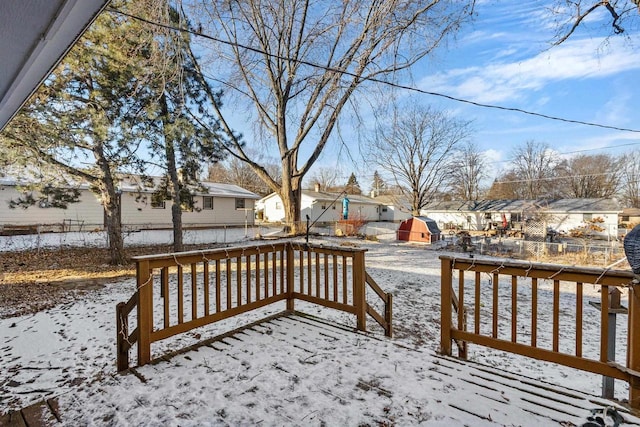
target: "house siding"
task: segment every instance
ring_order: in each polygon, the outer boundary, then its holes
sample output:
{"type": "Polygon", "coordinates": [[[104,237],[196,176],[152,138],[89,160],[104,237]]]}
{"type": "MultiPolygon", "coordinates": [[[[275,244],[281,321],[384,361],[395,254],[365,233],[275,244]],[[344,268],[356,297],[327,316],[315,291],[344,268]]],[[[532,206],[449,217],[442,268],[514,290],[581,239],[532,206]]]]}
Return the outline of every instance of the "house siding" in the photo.
{"type": "MultiPolygon", "coordinates": [[[[94,194],[88,190],[80,190],[80,195],[79,202],[69,204],[67,209],[57,208],[52,207],[46,208],[41,208],[37,204],[26,209],[18,208],[13,209],[9,208],[9,202],[23,196],[24,192],[18,191],[15,186],[0,185],[0,225],[42,225],[61,226],[65,223],[70,223],[75,226],[81,224],[85,227],[102,227],[104,222],[104,215],[99,203],[94,194]]],[[[39,199],[41,194],[35,192],[31,192],[34,198],[39,199]]]]}
{"type": "MultiPolygon", "coordinates": [[[[49,226],[55,232],[71,224],[73,229],[104,228],[104,212],[101,203],[92,192],[85,189],[81,191],[80,202],[69,204],[68,209],[52,208],[41,208],[37,205],[24,209],[20,208],[9,209],[9,201],[22,195],[14,185],[0,185],[0,226],[49,226]]],[[[184,227],[198,227],[232,225],[254,225],[255,221],[254,216],[255,198],[244,197],[245,193],[236,196],[194,195],[194,211],[183,211],[182,220],[184,227]],[[203,209],[203,197],[213,197],[213,209],[203,209]],[[245,209],[236,209],[236,198],[244,200],[245,209]]],[[[164,209],[151,207],[151,192],[124,191],[121,196],[121,217],[123,226],[137,229],[166,228],[172,227],[171,201],[166,201],[164,209]]],[[[33,197],[38,198],[38,192],[33,197]]]]}

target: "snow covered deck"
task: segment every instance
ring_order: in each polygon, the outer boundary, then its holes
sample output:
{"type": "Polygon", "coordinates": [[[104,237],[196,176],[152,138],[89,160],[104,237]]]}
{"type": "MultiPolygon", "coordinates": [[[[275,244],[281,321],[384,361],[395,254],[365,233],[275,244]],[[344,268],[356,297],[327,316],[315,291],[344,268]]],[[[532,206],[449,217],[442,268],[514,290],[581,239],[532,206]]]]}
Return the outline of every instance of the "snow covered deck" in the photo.
{"type": "MultiPolygon", "coordinates": [[[[100,382],[80,387],[62,408],[62,422],[75,425],[220,425],[411,425],[419,424],[456,426],[461,425],[582,425],[593,410],[612,405],[611,401],[559,386],[538,381],[490,367],[413,349],[339,325],[298,313],[272,317],[202,343],[133,370],[133,374],[117,375],[100,382]]],[[[620,407],[616,407],[627,423],[640,425],[640,419],[620,407]]]]}

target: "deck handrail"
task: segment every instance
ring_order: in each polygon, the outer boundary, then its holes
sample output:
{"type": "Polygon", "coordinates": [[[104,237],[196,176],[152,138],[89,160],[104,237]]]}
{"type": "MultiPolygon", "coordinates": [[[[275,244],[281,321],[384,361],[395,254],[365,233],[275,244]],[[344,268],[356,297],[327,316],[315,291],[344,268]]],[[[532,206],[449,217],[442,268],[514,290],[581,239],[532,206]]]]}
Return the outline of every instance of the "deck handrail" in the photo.
{"type": "Polygon", "coordinates": [[[381,289],[365,271],[365,249],[350,247],[333,247],[293,242],[280,242],[248,246],[164,254],[135,257],[137,272],[137,290],[129,302],[117,304],[118,371],[129,367],[129,350],[137,341],[137,366],[151,362],[151,344],[178,334],[284,300],[288,311],[293,311],[296,299],[355,314],[358,329],[366,332],[366,316],[369,315],[382,326],[387,336],[392,336],[392,297],[381,289]],[[375,297],[380,298],[384,305],[384,315],[380,315],[367,301],[367,289],[373,289],[375,297]],[[137,307],[137,326],[133,334],[128,333],[129,315],[137,307]]]}
{"type": "Polygon", "coordinates": [[[632,280],[632,272],[599,268],[566,266],[506,260],[486,260],[441,256],[441,353],[452,355],[452,341],[477,344],[594,373],[628,382],[630,392],[629,403],[632,408],[640,408],[640,285],[632,280]],[[626,367],[608,359],[609,350],[608,346],[609,314],[626,310],[610,306],[610,288],[628,289],[629,295],[626,367]],[[599,354],[597,358],[589,357],[583,354],[583,307],[585,303],[583,288],[586,283],[600,287],[600,339],[599,354]],[[575,311],[572,315],[575,322],[575,338],[570,352],[560,348],[560,293],[561,284],[575,287],[575,311]],[[538,308],[539,285],[546,281],[552,286],[552,319],[550,323],[551,348],[542,348],[538,342],[538,333],[545,327],[539,323],[538,308]],[[510,307],[500,308],[499,293],[510,287],[510,307]],[[482,307],[490,308],[490,324],[483,322],[481,314],[482,307]],[[473,312],[472,331],[463,315],[467,309],[473,312]],[[517,292],[530,292],[530,302],[523,303],[517,292]],[[518,326],[529,329],[530,336],[529,340],[524,340],[518,326]],[[482,285],[481,274],[489,274],[489,286],[482,285]],[[458,275],[458,287],[454,287],[454,274],[458,275]],[[484,300],[487,304],[483,303],[482,290],[486,293],[484,300]],[[459,309],[454,317],[454,305],[459,309]],[[530,323],[521,322],[524,316],[530,323]],[[472,291],[464,290],[472,286],[472,291]],[[472,276],[467,280],[466,273],[472,276]],[[510,311],[510,316],[503,316],[510,311]],[[511,280],[504,281],[505,276],[511,280]]]}

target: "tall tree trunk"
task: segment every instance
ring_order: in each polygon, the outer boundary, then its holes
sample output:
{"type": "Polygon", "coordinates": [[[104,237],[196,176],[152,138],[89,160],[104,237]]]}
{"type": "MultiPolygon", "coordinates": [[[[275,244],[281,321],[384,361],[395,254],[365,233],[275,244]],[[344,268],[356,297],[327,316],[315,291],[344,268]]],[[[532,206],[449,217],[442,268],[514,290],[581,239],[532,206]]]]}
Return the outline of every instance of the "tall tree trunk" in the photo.
{"type": "Polygon", "coordinates": [[[172,214],[173,236],[173,248],[175,252],[179,252],[183,250],[182,226],[182,201],[180,196],[181,192],[181,185],[176,162],[176,158],[173,138],[169,129],[170,128],[168,107],[166,95],[163,93],[160,100],[161,104],[165,149],[168,183],[168,187],[172,200],[172,214]]]}
{"type": "Polygon", "coordinates": [[[296,235],[305,231],[305,227],[302,223],[301,214],[301,188],[293,189],[289,188],[287,192],[283,190],[280,194],[282,201],[285,214],[285,221],[289,229],[290,234],[296,235]]]}
{"type": "Polygon", "coordinates": [[[126,263],[126,259],[122,234],[120,200],[113,177],[110,165],[105,157],[101,144],[97,144],[94,153],[96,158],[96,162],[102,174],[102,180],[98,184],[105,213],[106,225],[109,246],[110,262],[113,265],[122,265],[126,263]]]}

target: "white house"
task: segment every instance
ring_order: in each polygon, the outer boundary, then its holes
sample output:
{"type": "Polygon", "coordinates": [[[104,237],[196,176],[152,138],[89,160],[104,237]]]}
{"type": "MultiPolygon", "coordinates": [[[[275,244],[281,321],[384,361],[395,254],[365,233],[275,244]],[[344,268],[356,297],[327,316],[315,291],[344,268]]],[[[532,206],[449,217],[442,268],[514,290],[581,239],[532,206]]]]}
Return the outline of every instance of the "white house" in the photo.
{"type": "MultiPolygon", "coordinates": [[[[26,209],[9,207],[9,202],[25,194],[15,179],[0,179],[0,227],[7,229],[31,226],[39,226],[45,230],[74,230],[101,229],[104,224],[104,211],[96,195],[89,190],[87,184],[79,185],[80,196],[79,202],[69,204],[66,209],[51,207],[44,196],[40,194],[32,194],[38,203],[26,209]]],[[[183,212],[183,227],[211,227],[227,225],[253,225],[255,204],[259,196],[236,185],[202,182],[205,191],[198,191],[193,194],[194,209],[183,212]]],[[[121,191],[121,220],[124,227],[137,229],[168,228],[172,227],[171,201],[152,203],[153,188],[140,187],[138,176],[124,175],[121,180],[119,187],[121,191]]]]}
{"type": "MultiPolygon", "coordinates": [[[[349,218],[361,218],[366,221],[380,221],[381,206],[376,200],[362,195],[346,195],[343,193],[332,193],[306,190],[302,190],[301,201],[301,218],[305,221],[307,214],[312,222],[325,223],[334,222],[342,219],[343,207],[343,201],[346,196],[349,200],[349,218]]],[[[281,222],[285,221],[285,214],[280,196],[275,192],[261,199],[258,203],[262,212],[263,220],[269,222],[281,222]]]]}
{"type": "Polygon", "coordinates": [[[410,205],[401,195],[380,195],[373,198],[374,200],[380,204],[380,214],[379,219],[380,221],[395,222],[401,222],[412,217],[410,205]]]}
{"type": "Polygon", "coordinates": [[[516,228],[528,221],[535,218],[540,218],[547,226],[556,230],[565,232],[578,227],[595,218],[600,218],[604,221],[600,225],[606,230],[602,233],[613,237],[617,236],[618,216],[623,210],[616,199],[593,198],[582,199],[491,200],[475,201],[435,201],[430,203],[421,210],[421,214],[434,219],[442,229],[454,226],[470,230],[484,230],[506,222],[510,228],[516,228]]]}

